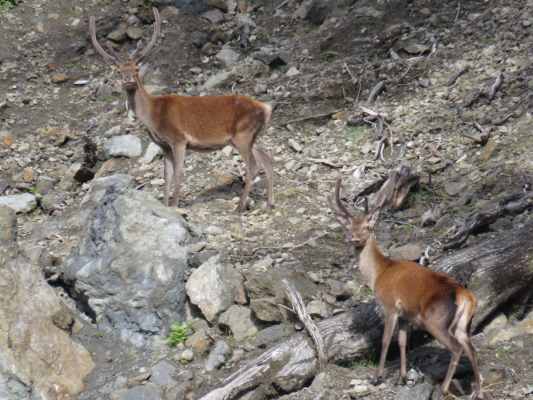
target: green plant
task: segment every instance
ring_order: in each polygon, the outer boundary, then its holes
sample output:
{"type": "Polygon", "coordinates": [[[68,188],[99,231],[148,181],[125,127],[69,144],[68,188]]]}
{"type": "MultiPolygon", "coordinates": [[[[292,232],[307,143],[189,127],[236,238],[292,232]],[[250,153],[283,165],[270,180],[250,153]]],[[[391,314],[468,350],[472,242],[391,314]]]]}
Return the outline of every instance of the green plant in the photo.
{"type": "Polygon", "coordinates": [[[113,2],[113,0],[104,0],[104,4],[109,5],[111,5],[113,2]]]}
{"type": "Polygon", "coordinates": [[[110,100],[114,99],[115,96],[112,94],[108,96],[99,100],[102,102],[106,102],[110,100]]]}
{"type": "Polygon", "coordinates": [[[39,192],[40,191],[36,188],[32,188],[31,190],[30,188],[30,193],[34,194],[38,194],[39,192]]]}
{"type": "Polygon", "coordinates": [[[416,123],[411,124],[408,129],[410,130],[414,130],[418,125],[418,122],[414,122],[416,123]]]}
{"type": "Polygon", "coordinates": [[[0,0],[0,6],[4,8],[5,9],[9,9],[13,8],[24,1],[25,0],[0,0]]]}
{"type": "Polygon", "coordinates": [[[73,63],[66,66],[69,70],[70,69],[77,67],[78,64],[77,63],[73,63]]]}
{"type": "Polygon", "coordinates": [[[324,61],[329,62],[331,62],[333,60],[333,56],[330,54],[324,54],[322,55],[321,56],[321,57],[324,61]]]}
{"type": "Polygon", "coordinates": [[[99,332],[95,332],[97,333],[94,333],[94,337],[97,338],[102,338],[103,336],[103,334],[99,332]]]}
{"type": "Polygon", "coordinates": [[[140,5],[140,6],[149,10],[153,10],[152,9],[154,6],[152,2],[152,0],[144,0],[140,5]]]}
{"type": "Polygon", "coordinates": [[[345,367],[349,369],[353,369],[356,367],[362,367],[366,368],[374,366],[377,356],[377,349],[373,348],[371,352],[367,357],[357,360],[353,360],[346,364],[345,367]]]}
{"type": "Polygon", "coordinates": [[[188,362],[186,359],[182,359],[181,358],[180,363],[185,364],[189,363],[188,362]]]}
{"type": "Polygon", "coordinates": [[[29,135],[27,134],[22,134],[18,137],[23,138],[25,138],[29,135]]]}
{"type": "Polygon", "coordinates": [[[369,295],[373,294],[372,293],[372,289],[367,285],[364,285],[362,288],[365,293],[369,295]]]}
{"type": "Polygon", "coordinates": [[[171,325],[171,331],[170,335],[168,339],[166,339],[166,343],[170,344],[172,348],[173,347],[176,347],[178,344],[183,343],[188,339],[188,335],[187,333],[188,329],[187,325],[185,325],[175,324],[171,325]]]}

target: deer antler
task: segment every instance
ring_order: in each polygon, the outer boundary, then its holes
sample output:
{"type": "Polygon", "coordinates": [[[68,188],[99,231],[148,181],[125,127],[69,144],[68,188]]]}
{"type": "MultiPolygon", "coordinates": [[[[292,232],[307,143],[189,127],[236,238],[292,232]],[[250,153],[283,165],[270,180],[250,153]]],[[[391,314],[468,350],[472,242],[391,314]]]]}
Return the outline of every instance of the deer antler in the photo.
{"type": "Polygon", "coordinates": [[[90,25],[89,29],[92,41],[97,51],[106,59],[113,62],[118,65],[120,63],[120,59],[113,49],[112,48],[110,43],[108,41],[108,46],[112,52],[114,56],[109,55],[98,43],[96,36],[95,29],[95,17],[91,15],[90,20],[90,25]]]}
{"type": "Polygon", "coordinates": [[[342,181],[342,178],[338,178],[335,189],[335,202],[333,202],[333,198],[329,197],[329,202],[331,207],[335,213],[342,215],[347,218],[353,217],[352,216],[341,202],[340,199],[340,189],[342,181]]]}
{"type": "Polygon", "coordinates": [[[160,17],[157,8],[153,8],[155,20],[153,36],[151,41],[145,49],[139,54],[140,46],[140,42],[138,43],[135,51],[131,57],[131,61],[135,61],[136,64],[143,62],[145,58],[147,58],[148,54],[152,49],[155,45],[159,37],[161,24],[160,23],[160,17]]]}

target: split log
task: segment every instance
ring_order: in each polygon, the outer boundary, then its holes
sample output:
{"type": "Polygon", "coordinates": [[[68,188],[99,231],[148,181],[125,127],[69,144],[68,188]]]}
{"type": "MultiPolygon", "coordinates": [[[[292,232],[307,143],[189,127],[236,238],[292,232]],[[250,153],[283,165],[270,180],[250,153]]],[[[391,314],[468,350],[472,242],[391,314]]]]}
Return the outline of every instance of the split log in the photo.
{"type": "Polygon", "coordinates": [[[380,207],[383,212],[399,209],[408,195],[411,189],[417,185],[421,177],[414,173],[408,165],[404,164],[400,164],[399,166],[389,171],[389,178],[376,194],[371,202],[371,208],[380,207]]]}
{"type": "Polygon", "coordinates": [[[460,225],[447,243],[442,247],[445,249],[450,249],[458,246],[466,241],[471,232],[479,228],[490,224],[494,222],[503,215],[514,215],[523,213],[527,209],[532,207],[533,192],[527,192],[525,193],[511,196],[503,200],[497,205],[486,211],[473,213],[468,216],[464,222],[460,225]]]}
{"type": "MultiPolygon", "coordinates": [[[[533,279],[532,261],[530,255],[533,251],[533,219],[523,225],[516,227],[502,234],[443,258],[432,267],[459,281],[475,294],[478,300],[478,306],[472,322],[472,331],[476,330],[484,320],[505,303],[528,290],[532,291],[533,279]]],[[[298,389],[318,372],[318,363],[312,341],[305,334],[297,333],[268,350],[233,373],[222,382],[222,386],[202,397],[203,400],[229,400],[248,392],[254,391],[254,398],[272,398],[281,392],[293,391],[298,389]]],[[[359,357],[367,356],[381,341],[383,331],[382,312],[374,300],[349,311],[321,321],[317,325],[326,345],[327,359],[333,363],[342,364],[359,357]]]]}

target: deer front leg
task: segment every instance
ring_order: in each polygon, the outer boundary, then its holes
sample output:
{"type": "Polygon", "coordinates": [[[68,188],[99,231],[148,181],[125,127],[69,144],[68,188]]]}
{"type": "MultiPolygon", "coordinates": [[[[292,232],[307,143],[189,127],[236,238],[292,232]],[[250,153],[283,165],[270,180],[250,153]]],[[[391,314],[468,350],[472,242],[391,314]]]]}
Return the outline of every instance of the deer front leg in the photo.
{"type": "Polygon", "coordinates": [[[245,204],[254,180],[259,172],[259,167],[255,159],[252,151],[253,145],[252,141],[253,137],[244,133],[233,138],[233,144],[238,150],[242,157],[247,169],[246,178],[246,182],[244,190],[240,200],[236,208],[233,213],[237,214],[243,211],[245,207],[245,204]]]}
{"type": "Polygon", "coordinates": [[[162,148],[163,152],[164,160],[164,190],[163,205],[168,206],[169,202],[170,188],[172,179],[173,169],[174,171],[173,164],[173,158],[172,151],[168,148],[162,148]]]}
{"type": "Polygon", "coordinates": [[[407,334],[408,322],[399,317],[399,323],[398,342],[400,350],[400,372],[396,384],[399,385],[405,385],[407,380],[406,371],[406,348],[407,334]]]}
{"type": "Polygon", "coordinates": [[[186,143],[181,143],[173,146],[173,151],[172,153],[173,157],[174,175],[174,186],[173,199],[171,205],[173,207],[179,205],[179,196],[181,176],[186,148],[186,143]]]}
{"type": "Polygon", "coordinates": [[[382,342],[382,350],[378,367],[374,376],[371,381],[372,385],[377,385],[381,381],[383,373],[386,357],[392,336],[395,324],[398,317],[398,312],[393,309],[385,309],[385,325],[383,337],[382,342]]]}

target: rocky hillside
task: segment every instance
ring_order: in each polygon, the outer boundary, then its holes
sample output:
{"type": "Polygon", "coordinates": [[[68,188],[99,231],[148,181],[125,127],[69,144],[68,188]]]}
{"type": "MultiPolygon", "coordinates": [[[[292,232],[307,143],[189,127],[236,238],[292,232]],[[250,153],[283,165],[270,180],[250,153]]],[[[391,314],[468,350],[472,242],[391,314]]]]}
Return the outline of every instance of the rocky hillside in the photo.
{"type": "MultiPolygon", "coordinates": [[[[359,306],[371,304],[372,295],[355,266],[352,252],[344,241],[345,231],[331,213],[328,201],[338,177],[343,177],[342,199],[362,210],[358,196],[376,200],[391,170],[407,172],[411,182],[383,217],[375,232],[380,249],[391,258],[417,260],[434,267],[462,249],[479,248],[512,232],[526,232],[531,221],[529,195],[533,181],[533,143],[532,126],[533,4],[530,0],[455,1],[259,0],[28,0],[0,13],[4,39],[0,43],[0,218],[3,258],[0,291],[1,337],[0,398],[95,399],[198,399],[220,386],[224,378],[289,338],[304,337],[303,326],[280,302],[290,307],[281,278],[294,280],[310,315],[317,321],[340,316],[359,306]],[[109,38],[115,51],[126,59],[140,40],[146,45],[153,33],[153,5],[160,9],[162,35],[141,71],[146,88],[154,95],[176,93],[192,96],[240,93],[272,105],[272,121],[255,142],[275,159],[274,186],[276,208],[266,213],[266,177],[262,173],[253,187],[243,215],[231,214],[244,188],[245,166],[237,150],[229,146],[213,153],[186,153],[179,208],[163,208],[163,155],[125,104],[124,88],[113,72],[115,66],[96,53],[88,34],[89,16],[96,16],[96,34],[102,46],[109,38]],[[165,343],[173,329],[176,348],[165,343]],[[515,207],[518,198],[526,205],[515,207]]],[[[392,350],[381,386],[369,386],[380,341],[369,341],[356,358],[329,364],[315,377],[306,376],[293,394],[284,385],[256,384],[239,398],[334,399],[346,398],[389,399],[428,399],[448,366],[449,354],[439,343],[414,331],[410,344],[408,393],[393,385],[400,361],[392,350]]],[[[515,260],[518,286],[500,288],[483,321],[477,321],[473,341],[478,350],[488,398],[526,398],[533,394],[533,359],[530,250],[525,244],[515,260]]],[[[457,398],[470,398],[473,376],[465,356],[451,388],[457,398]]],[[[453,273],[464,285],[473,282],[466,268],[453,273]]]]}

